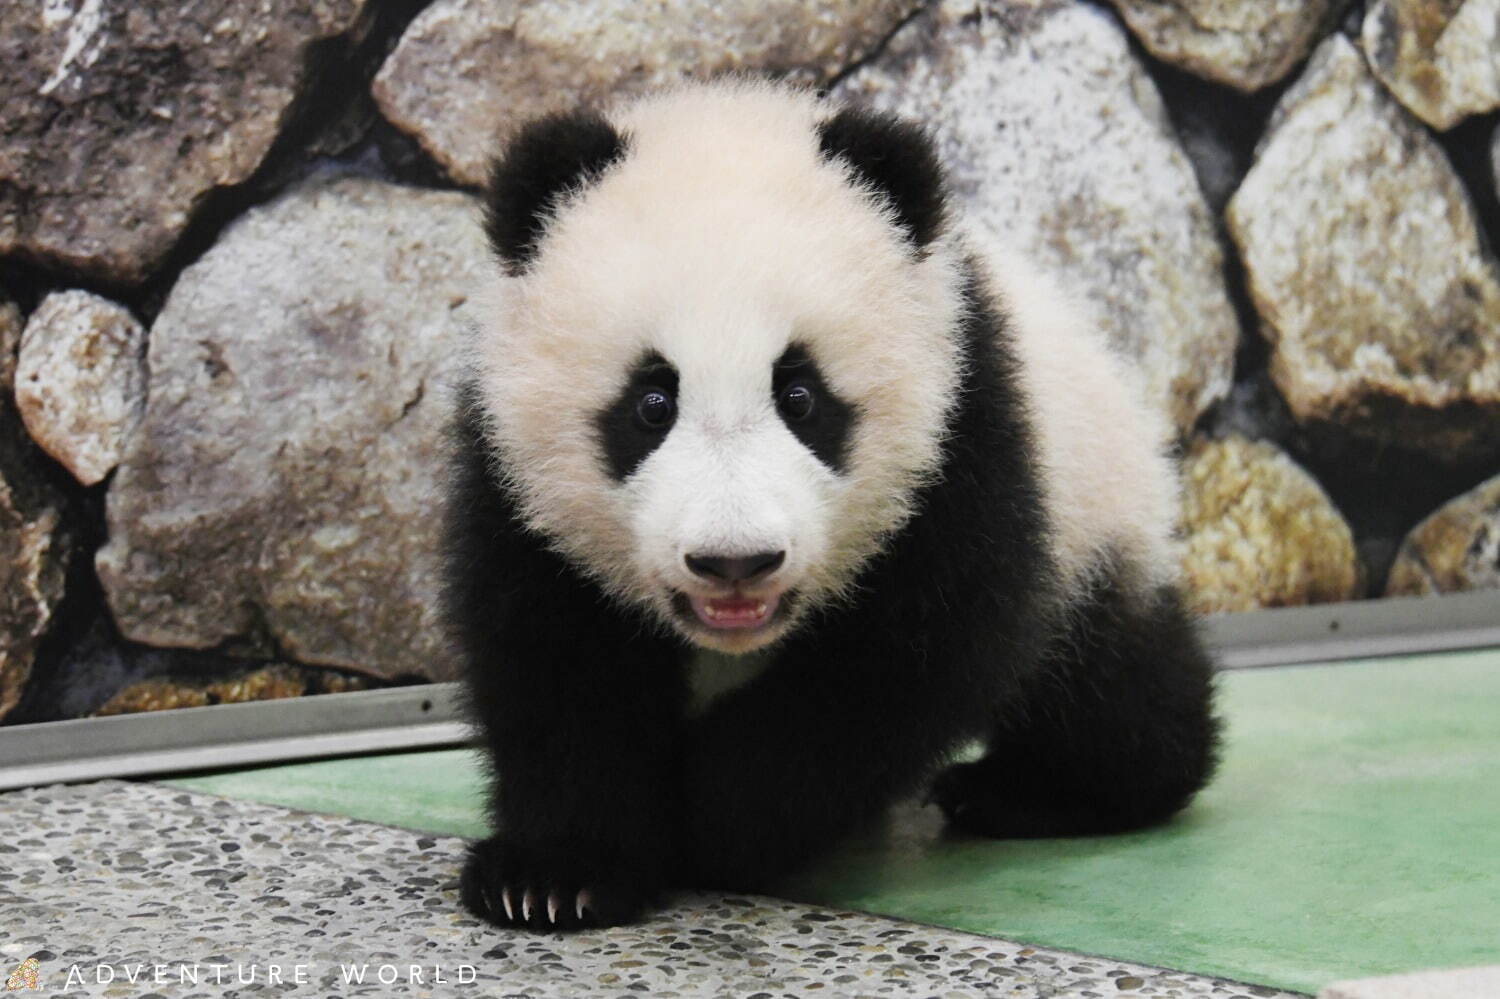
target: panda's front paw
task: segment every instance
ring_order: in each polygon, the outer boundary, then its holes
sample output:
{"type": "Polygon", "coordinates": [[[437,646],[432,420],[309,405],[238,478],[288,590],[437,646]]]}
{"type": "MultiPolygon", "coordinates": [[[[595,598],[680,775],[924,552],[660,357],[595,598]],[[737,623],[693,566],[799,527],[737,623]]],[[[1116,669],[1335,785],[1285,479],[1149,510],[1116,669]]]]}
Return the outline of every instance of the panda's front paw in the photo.
{"type": "Polygon", "coordinates": [[[461,876],[460,891],[462,904],[477,917],[496,925],[543,931],[561,931],[618,925],[631,922],[639,916],[649,900],[649,891],[624,879],[600,879],[582,876],[563,862],[503,842],[498,836],[472,844],[461,876]]]}
{"type": "Polygon", "coordinates": [[[950,822],[960,825],[990,798],[994,796],[994,788],[985,767],[979,761],[952,765],[937,776],[931,786],[926,801],[939,807],[950,822]]]}
{"type": "Polygon", "coordinates": [[[1133,826],[1127,821],[1121,822],[1120,813],[1103,810],[1098,803],[1064,797],[1046,774],[1022,774],[989,758],[979,761],[954,765],[937,777],[927,800],[942,809],[951,826],[963,832],[994,838],[1043,838],[1080,836],[1122,831],[1133,826]]]}

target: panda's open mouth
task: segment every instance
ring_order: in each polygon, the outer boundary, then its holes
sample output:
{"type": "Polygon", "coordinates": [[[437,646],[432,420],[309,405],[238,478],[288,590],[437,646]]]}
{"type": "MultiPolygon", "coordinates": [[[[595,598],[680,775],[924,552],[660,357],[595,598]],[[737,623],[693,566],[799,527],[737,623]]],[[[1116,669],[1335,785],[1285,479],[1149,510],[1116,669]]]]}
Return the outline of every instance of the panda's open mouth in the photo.
{"type": "Polygon", "coordinates": [[[678,593],[674,602],[679,613],[712,630],[751,630],[765,627],[774,620],[784,601],[781,594],[754,596],[737,593],[723,597],[708,597],[678,593]]]}

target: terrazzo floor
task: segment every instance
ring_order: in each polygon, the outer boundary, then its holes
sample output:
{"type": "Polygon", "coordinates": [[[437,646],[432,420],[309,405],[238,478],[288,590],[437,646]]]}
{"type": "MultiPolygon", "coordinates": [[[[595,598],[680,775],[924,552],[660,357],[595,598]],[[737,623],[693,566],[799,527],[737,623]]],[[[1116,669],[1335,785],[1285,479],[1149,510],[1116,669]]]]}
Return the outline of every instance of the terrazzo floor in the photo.
{"type": "Polygon", "coordinates": [[[1162,828],[1116,837],[1013,842],[947,837],[929,809],[898,809],[890,827],[776,889],[782,899],[686,895],[646,925],[567,937],[518,935],[477,924],[458,909],[454,883],[463,837],[484,834],[482,769],[468,750],[409,752],[179,776],[161,784],[108,782],[0,794],[0,974],[23,986],[32,974],[52,994],[112,996],[340,995],[633,996],[930,996],[1021,997],[1204,996],[1269,999],[1313,992],[1334,979],[1496,962],[1500,948],[1500,648],[1320,666],[1249,670],[1223,676],[1219,698],[1229,731],[1219,777],[1183,816],[1162,828]]]}
{"type": "Polygon", "coordinates": [[[29,959],[45,993],[113,997],[480,995],[510,997],[736,996],[757,999],[819,995],[1019,998],[1132,996],[1282,999],[1292,993],[1015,943],[897,920],[758,897],[688,895],[642,926],[564,936],[508,933],[482,925],[460,912],[455,895],[461,839],[153,785],[106,781],[93,784],[17,791],[0,796],[0,954],[7,972],[29,959]]]}

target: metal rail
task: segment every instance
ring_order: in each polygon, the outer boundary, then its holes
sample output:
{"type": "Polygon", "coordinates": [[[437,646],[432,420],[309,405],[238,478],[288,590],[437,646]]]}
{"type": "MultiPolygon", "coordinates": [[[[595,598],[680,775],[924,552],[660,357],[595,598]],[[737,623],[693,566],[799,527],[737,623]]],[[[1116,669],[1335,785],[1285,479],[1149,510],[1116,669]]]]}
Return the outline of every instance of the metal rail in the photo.
{"type": "Polygon", "coordinates": [[[458,685],[443,683],[413,686],[0,727],[0,789],[52,783],[242,766],[313,758],[460,744],[468,739],[468,729],[461,716],[458,685]]]}
{"type": "MultiPolygon", "coordinates": [[[[371,752],[458,745],[468,741],[457,684],[443,683],[416,686],[43,723],[0,727],[0,789],[61,782],[232,767],[371,752]]],[[[1387,599],[1261,611],[1212,617],[1205,622],[1206,634],[1225,668],[1243,668],[1429,652],[1500,645],[1500,590],[1435,597],[1387,599]]]]}
{"type": "Polygon", "coordinates": [[[1307,663],[1500,646],[1500,591],[1493,590],[1437,596],[1390,598],[1267,610],[1210,617],[1205,623],[1206,636],[1226,669],[1307,663]]]}

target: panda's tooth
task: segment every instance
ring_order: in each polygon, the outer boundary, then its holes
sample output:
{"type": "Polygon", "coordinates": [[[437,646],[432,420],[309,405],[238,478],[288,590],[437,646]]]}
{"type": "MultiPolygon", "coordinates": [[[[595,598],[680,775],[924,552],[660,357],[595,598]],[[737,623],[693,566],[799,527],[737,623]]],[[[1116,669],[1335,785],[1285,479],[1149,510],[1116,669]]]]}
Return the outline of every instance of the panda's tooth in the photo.
{"type": "Polygon", "coordinates": [[[758,602],[755,611],[756,616],[764,616],[767,609],[765,602],[758,602]]]}

